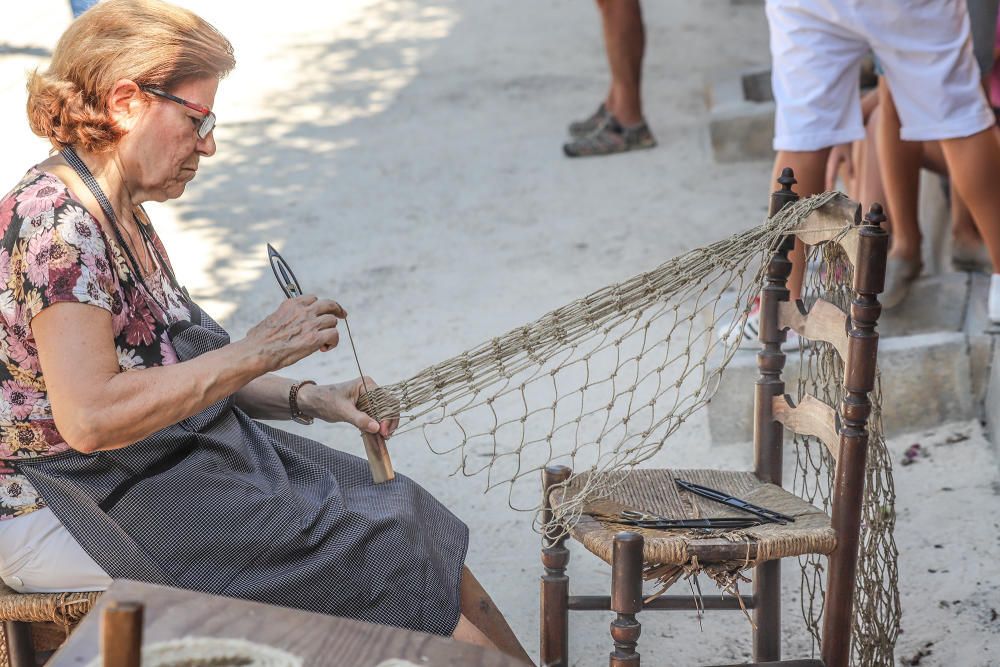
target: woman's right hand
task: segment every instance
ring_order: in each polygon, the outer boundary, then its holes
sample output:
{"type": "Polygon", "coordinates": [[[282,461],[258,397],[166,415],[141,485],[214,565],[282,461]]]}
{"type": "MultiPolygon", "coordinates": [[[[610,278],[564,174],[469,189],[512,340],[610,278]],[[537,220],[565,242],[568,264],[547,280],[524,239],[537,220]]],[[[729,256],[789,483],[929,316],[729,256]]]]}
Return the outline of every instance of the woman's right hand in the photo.
{"type": "Polygon", "coordinates": [[[336,347],[339,341],[339,333],[337,329],[338,318],[346,317],[346,312],[336,301],[320,299],[313,295],[304,295],[283,301],[276,311],[248,331],[244,342],[259,355],[269,372],[291,365],[317,351],[327,351],[336,347]]]}

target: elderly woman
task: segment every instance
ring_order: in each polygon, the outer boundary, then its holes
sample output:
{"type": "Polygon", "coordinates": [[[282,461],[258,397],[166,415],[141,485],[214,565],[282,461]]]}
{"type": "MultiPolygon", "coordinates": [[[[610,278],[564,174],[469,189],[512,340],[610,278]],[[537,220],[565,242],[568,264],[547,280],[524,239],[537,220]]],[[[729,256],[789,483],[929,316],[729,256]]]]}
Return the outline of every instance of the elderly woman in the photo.
{"type": "Polygon", "coordinates": [[[50,140],[58,152],[32,169],[0,203],[0,358],[0,574],[7,585],[22,591],[91,590],[104,588],[111,578],[130,578],[410,628],[499,648],[528,660],[509,628],[465,567],[468,529],[424,490],[404,476],[375,487],[365,461],[255,421],[260,418],[346,422],[387,438],[394,424],[377,422],[356,408],[363,380],[326,385],[280,378],[273,372],[338,344],[338,319],[347,315],[336,302],[311,296],[289,299],[236,343],[191,301],[176,276],[141,203],[178,198],[196,174],[201,160],[215,154],[213,105],[220,79],[235,65],[231,45],[219,32],[191,12],[154,0],[107,0],[75,21],[60,40],[48,71],[30,76],[28,110],[32,131],[50,140]]]}

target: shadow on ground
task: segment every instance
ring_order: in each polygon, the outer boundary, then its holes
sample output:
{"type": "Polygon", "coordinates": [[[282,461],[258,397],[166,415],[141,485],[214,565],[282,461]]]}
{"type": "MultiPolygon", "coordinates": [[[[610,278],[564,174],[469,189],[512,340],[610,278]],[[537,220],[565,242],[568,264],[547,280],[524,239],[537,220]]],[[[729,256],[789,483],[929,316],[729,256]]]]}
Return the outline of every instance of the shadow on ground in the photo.
{"type": "Polygon", "coordinates": [[[51,50],[43,47],[26,45],[15,45],[4,42],[0,42],[0,56],[9,55],[24,55],[48,58],[52,56],[51,50]]]}

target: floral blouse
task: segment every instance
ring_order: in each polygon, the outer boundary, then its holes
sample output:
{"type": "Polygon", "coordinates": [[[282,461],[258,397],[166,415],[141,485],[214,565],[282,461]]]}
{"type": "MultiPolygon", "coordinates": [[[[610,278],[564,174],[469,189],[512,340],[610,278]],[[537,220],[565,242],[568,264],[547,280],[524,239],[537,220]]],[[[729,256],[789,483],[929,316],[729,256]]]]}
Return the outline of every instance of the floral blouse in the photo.
{"type": "MultiPolygon", "coordinates": [[[[34,316],[51,304],[68,301],[89,304],[110,311],[119,366],[122,371],[177,363],[177,357],[165,331],[171,323],[191,318],[184,296],[173,287],[162,266],[144,280],[156,299],[150,298],[133,274],[122,248],[111,238],[58,178],[33,167],[16,187],[0,201],[0,435],[0,520],[13,518],[44,507],[44,503],[28,480],[14,471],[11,460],[50,455],[70,449],[55,427],[30,323],[34,316]]],[[[161,258],[167,256],[157,236],[150,232],[161,258]]]]}

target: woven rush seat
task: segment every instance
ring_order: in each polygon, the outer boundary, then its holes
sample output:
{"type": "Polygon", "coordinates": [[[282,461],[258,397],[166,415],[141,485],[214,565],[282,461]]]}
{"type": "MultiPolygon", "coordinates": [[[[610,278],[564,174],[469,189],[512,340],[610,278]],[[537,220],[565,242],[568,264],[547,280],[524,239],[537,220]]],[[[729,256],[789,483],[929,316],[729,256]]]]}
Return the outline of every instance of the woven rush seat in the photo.
{"type": "Polygon", "coordinates": [[[68,634],[90,610],[101,593],[93,592],[22,594],[0,583],[0,667],[8,667],[11,663],[10,637],[8,632],[9,624],[30,624],[33,649],[39,652],[53,651],[60,646],[68,634]]]}
{"type": "MultiPolygon", "coordinates": [[[[613,485],[610,497],[584,505],[584,513],[571,529],[570,533],[590,551],[611,564],[615,534],[625,530],[640,533],[644,538],[643,560],[648,564],[685,565],[696,556],[700,564],[735,561],[759,562],[811,553],[830,554],[836,546],[836,536],[828,516],[816,507],[780,487],[760,481],[752,472],[709,470],[638,470],[633,471],[619,484],[613,485]],[[614,515],[622,506],[673,519],[729,517],[747,518],[751,515],[685,491],[673,483],[676,478],[716,489],[763,507],[794,517],[796,521],[783,525],[767,523],[751,528],[723,532],[714,530],[709,538],[704,531],[646,529],[602,521],[593,515],[614,515]]],[[[572,479],[564,494],[558,488],[552,491],[552,501],[555,508],[573,496],[586,482],[586,474],[572,479]]]]}

